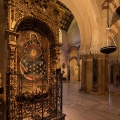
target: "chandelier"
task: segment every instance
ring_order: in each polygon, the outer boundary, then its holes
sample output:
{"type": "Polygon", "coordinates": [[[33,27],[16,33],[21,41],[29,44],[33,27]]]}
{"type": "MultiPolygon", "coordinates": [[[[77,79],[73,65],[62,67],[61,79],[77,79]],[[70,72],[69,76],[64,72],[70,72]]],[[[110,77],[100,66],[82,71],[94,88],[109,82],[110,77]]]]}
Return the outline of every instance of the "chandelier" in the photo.
{"type": "Polygon", "coordinates": [[[109,29],[110,31],[109,17],[109,4],[110,0],[106,0],[107,2],[107,8],[106,6],[107,14],[107,19],[106,23],[107,21],[106,35],[106,42],[105,40],[106,44],[105,42],[106,46],[102,47],[100,50],[101,53],[108,54],[115,52],[117,49],[117,47],[113,37],[111,36],[113,35],[109,35],[113,38],[112,39],[114,45],[110,45],[113,43],[111,41],[109,44],[108,33],[110,33],[109,29]]]}

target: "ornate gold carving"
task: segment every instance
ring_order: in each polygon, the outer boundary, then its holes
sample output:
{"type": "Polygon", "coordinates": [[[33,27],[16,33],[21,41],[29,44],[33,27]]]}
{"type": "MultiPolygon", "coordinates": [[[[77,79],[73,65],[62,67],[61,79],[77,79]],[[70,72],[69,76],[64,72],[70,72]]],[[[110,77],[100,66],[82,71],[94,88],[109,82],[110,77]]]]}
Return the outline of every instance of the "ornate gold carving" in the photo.
{"type": "MultiPolygon", "coordinates": [[[[8,7],[9,10],[8,9],[9,13],[8,14],[10,15],[10,19],[12,19],[8,22],[12,21],[11,22],[14,22],[14,24],[12,24],[12,28],[14,28],[16,22],[22,18],[29,16],[36,17],[40,18],[48,23],[54,24],[58,25],[59,23],[59,21],[60,17],[59,19],[60,14],[59,13],[59,9],[61,12],[61,10],[57,5],[56,7],[55,3],[50,0],[49,2],[46,0],[46,2],[44,1],[40,3],[38,2],[40,1],[31,0],[33,1],[29,0],[14,0],[13,3],[9,4],[8,6],[10,5],[12,7],[8,7]],[[45,11],[44,9],[45,7],[45,11]]],[[[8,23],[10,24],[12,23],[8,23]]]]}
{"type": "Polygon", "coordinates": [[[24,17],[26,13],[21,10],[18,8],[16,8],[15,11],[15,21],[18,21],[19,19],[24,17]]]}

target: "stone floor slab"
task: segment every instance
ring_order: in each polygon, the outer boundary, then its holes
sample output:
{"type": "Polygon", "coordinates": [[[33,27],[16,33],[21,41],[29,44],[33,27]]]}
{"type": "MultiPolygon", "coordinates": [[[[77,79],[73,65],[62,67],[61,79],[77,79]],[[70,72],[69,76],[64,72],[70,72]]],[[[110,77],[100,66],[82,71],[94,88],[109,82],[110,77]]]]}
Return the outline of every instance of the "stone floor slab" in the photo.
{"type": "Polygon", "coordinates": [[[63,113],[66,114],[66,120],[120,120],[120,88],[116,89],[112,86],[109,87],[109,94],[97,95],[92,95],[87,93],[79,92],[80,84],[80,82],[76,82],[78,81],[74,82],[64,82],[63,85],[63,113]]]}

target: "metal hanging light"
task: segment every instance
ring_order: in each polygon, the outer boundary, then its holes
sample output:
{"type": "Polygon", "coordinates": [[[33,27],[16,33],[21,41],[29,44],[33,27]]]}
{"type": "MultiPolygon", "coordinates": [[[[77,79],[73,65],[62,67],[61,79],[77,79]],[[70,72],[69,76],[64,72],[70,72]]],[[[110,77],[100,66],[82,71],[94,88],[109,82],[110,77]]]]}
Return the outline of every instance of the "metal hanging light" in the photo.
{"type": "Polygon", "coordinates": [[[107,44],[106,46],[101,48],[100,51],[101,53],[105,54],[109,54],[115,52],[117,49],[117,47],[113,37],[111,35],[114,45],[109,45],[108,42],[108,33],[110,28],[109,21],[109,0],[107,0],[107,28],[106,32],[107,44]]]}

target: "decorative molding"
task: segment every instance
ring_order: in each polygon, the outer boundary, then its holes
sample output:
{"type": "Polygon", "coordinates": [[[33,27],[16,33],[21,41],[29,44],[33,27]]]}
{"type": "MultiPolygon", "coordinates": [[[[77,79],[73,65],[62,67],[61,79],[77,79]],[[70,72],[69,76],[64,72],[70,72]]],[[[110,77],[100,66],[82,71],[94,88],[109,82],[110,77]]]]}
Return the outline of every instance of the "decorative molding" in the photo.
{"type": "Polygon", "coordinates": [[[90,50],[83,50],[79,52],[81,56],[84,55],[90,55],[90,50]]]}
{"type": "Polygon", "coordinates": [[[52,4],[54,3],[50,0],[47,1],[47,3],[44,3],[43,6],[45,6],[45,4],[48,4],[45,12],[44,10],[43,12],[43,7],[38,3],[41,1],[35,1],[37,2],[33,1],[33,2],[26,0],[24,1],[20,0],[22,1],[18,0],[15,0],[11,2],[10,0],[7,4],[7,7],[8,5],[6,12],[8,12],[9,20],[8,19],[9,29],[12,30],[13,30],[17,22],[21,19],[30,16],[28,17],[33,17],[37,18],[35,17],[39,18],[47,23],[51,23],[51,26],[53,26],[53,30],[55,25],[57,26],[60,25],[60,15],[59,13],[60,9],[58,8],[56,7],[58,6],[55,7],[56,4],[52,4]],[[56,12],[57,10],[58,12],[56,12]],[[44,12],[44,14],[42,13],[44,12]]]}
{"type": "Polygon", "coordinates": [[[73,50],[78,51],[79,49],[79,47],[73,46],[68,49],[68,53],[72,52],[73,50]]]}
{"type": "Polygon", "coordinates": [[[74,59],[78,60],[78,57],[74,57],[76,56],[72,57],[68,60],[70,61],[74,59]]]}
{"type": "Polygon", "coordinates": [[[94,48],[90,48],[91,54],[94,55],[100,53],[99,51],[101,51],[96,47],[94,48]]]}

